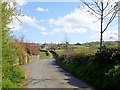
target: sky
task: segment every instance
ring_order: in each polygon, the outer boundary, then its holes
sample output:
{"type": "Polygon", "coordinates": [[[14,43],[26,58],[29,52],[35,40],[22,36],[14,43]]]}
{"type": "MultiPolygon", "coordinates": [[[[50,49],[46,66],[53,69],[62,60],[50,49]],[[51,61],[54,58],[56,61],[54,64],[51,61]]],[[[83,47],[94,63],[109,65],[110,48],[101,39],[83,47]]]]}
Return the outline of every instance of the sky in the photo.
{"type": "MultiPolygon", "coordinates": [[[[92,15],[91,15],[83,10],[80,9],[81,3],[79,2],[42,2],[44,1],[38,2],[25,2],[24,0],[18,1],[20,0],[17,0],[18,8],[18,12],[20,9],[22,15],[17,17],[20,19],[18,21],[14,16],[13,18],[13,22],[8,26],[13,27],[14,27],[12,30],[13,33],[11,34],[18,38],[23,37],[24,35],[24,40],[26,41],[40,43],[60,43],[68,41],[70,43],[78,43],[76,42],[82,43],[95,41],[99,41],[100,35],[100,19],[99,21],[92,15]]],[[[106,41],[114,40],[118,40],[118,23],[116,18],[110,25],[108,29],[105,32],[103,36],[103,39],[106,41]]]]}

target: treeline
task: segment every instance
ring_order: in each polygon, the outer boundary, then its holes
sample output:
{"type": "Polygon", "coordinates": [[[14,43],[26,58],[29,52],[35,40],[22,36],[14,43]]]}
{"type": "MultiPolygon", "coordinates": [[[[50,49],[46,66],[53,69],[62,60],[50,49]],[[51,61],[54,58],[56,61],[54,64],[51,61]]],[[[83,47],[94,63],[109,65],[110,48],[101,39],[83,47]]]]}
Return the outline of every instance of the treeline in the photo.
{"type": "MultiPolygon", "coordinates": [[[[104,41],[103,44],[103,46],[111,48],[118,48],[119,44],[118,46],[119,42],[117,41],[104,41]]],[[[89,46],[92,47],[90,46],[95,47],[99,47],[99,43],[101,42],[90,42],[86,43],[83,43],[82,46],[89,46]]]]}
{"type": "Polygon", "coordinates": [[[14,2],[12,8],[9,2],[4,2],[0,1],[1,17],[0,16],[1,20],[1,29],[0,27],[2,34],[2,82],[1,84],[2,88],[18,88],[21,82],[24,80],[25,76],[24,72],[19,66],[15,65],[17,56],[17,53],[20,52],[21,49],[18,49],[18,47],[16,47],[12,44],[13,40],[14,40],[12,36],[10,36],[10,28],[8,27],[8,23],[9,25],[12,21],[12,17],[16,15],[17,15],[16,10],[15,4],[14,2]]]}
{"type": "Polygon", "coordinates": [[[85,81],[91,85],[92,85],[97,88],[103,90],[120,90],[120,51],[117,49],[110,48],[104,47],[103,46],[102,51],[99,51],[99,49],[95,50],[91,47],[81,46],[83,47],[76,48],[76,50],[68,47],[69,48],[65,49],[61,55],[58,52],[57,63],[57,64],[64,68],[66,70],[70,72],[76,76],[84,81],[85,81]],[[92,51],[91,50],[91,49],[95,51],[94,52],[92,51]],[[79,53],[75,52],[78,51],[79,51],[79,53]]]}

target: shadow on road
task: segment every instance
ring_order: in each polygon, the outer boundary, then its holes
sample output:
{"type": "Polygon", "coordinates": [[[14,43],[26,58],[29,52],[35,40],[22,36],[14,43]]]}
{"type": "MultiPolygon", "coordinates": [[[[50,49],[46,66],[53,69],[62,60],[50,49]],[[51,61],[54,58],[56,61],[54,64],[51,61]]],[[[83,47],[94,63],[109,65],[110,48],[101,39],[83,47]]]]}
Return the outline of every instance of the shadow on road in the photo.
{"type": "Polygon", "coordinates": [[[26,81],[24,85],[20,87],[25,88],[49,88],[51,87],[56,90],[60,88],[60,90],[68,90],[66,89],[71,90],[96,90],[92,88],[81,81],[73,76],[69,73],[64,70],[56,64],[56,61],[54,57],[53,56],[52,54],[51,59],[43,60],[44,61],[37,60],[33,60],[35,61],[31,63],[26,65],[23,65],[23,68],[27,70],[28,74],[28,78],[27,76],[26,81]]]}
{"type": "MultiPolygon", "coordinates": [[[[54,58],[49,59],[51,60],[51,63],[53,67],[56,68],[56,70],[58,70],[58,72],[60,72],[69,78],[68,79],[65,78],[64,80],[66,80],[68,84],[69,83],[71,85],[79,88],[84,88],[86,90],[87,89],[87,90],[93,90],[93,89],[91,89],[92,87],[89,86],[84,83],[73,76],[71,74],[65,71],[65,70],[58,66],[56,63],[56,62],[54,58]]],[[[76,89],[75,89],[76,90],[76,89]]],[[[78,90],[78,89],[77,89],[78,90]]],[[[81,90],[81,89],[80,90],[81,90]]],[[[95,89],[94,89],[95,90],[95,89]]]]}

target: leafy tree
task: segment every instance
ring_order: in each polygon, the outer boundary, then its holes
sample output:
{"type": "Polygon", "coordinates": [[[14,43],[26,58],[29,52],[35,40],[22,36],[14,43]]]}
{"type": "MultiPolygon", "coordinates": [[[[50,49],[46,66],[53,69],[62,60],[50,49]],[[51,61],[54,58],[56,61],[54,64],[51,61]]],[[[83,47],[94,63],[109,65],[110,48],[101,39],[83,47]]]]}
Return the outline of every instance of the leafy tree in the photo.
{"type": "Polygon", "coordinates": [[[10,41],[11,36],[9,34],[9,29],[7,25],[9,24],[12,19],[11,19],[14,9],[8,8],[6,8],[10,5],[9,4],[8,2],[3,2],[2,5],[2,12],[1,10],[2,16],[1,15],[2,21],[2,62],[3,68],[2,68],[4,72],[4,69],[8,70],[10,69],[5,67],[8,67],[13,64],[14,61],[12,60],[16,60],[12,58],[14,58],[13,52],[13,48],[12,50],[11,47],[12,49],[10,41]],[[4,65],[7,64],[6,66],[4,65]]]}
{"type": "Polygon", "coordinates": [[[101,22],[101,26],[100,37],[100,52],[101,50],[103,45],[102,40],[103,42],[103,34],[106,30],[110,24],[114,19],[117,15],[117,14],[120,9],[119,4],[120,6],[120,2],[114,2],[114,0],[90,0],[92,1],[86,0],[88,1],[84,0],[79,0],[83,3],[83,7],[84,5],[87,9],[87,12],[91,13],[93,15],[98,18],[98,20],[102,21],[101,22]],[[105,24],[106,21],[107,22],[106,25],[102,25],[105,24]]]}
{"type": "MultiPolygon", "coordinates": [[[[1,48],[2,44],[2,31],[1,30],[2,26],[2,22],[0,22],[0,90],[2,86],[2,46],[1,48]]],[[[1,1],[0,3],[0,13],[1,11],[1,1]]],[[[0,16],[0,21],[2,21],[1,18],[1,13],[0,16]]]]}
{"type": "Polygon", "coordinates": [[[18,83],[18,80],[23,78],[22,74],[20,70],[18,70],[18,67],[14,66],[14,65],[16,58],[16,50],[13,46],[11,40],[12,42],[12,36],[10,36],[10,28],[7,26],[12,22],[13,18],[12,17],[17,15],[16,10],[16,6],[15,8],[16,3],[12,2],[5,2],[0,1],[1,5],[0,6],[1,12],[0,16],[1,20],[0,25],[1,23],[1,27],[0,29],[2,30],[0,30],[2,33],[1,32],[2,42],[2,88],[15,88],[17,83],[18,83]],[[16,77],[17,81],[15,79],[16,77]]]}
{"type": "Polygon", "coordinates": [[[78,42],[74,45],[80,45],[82,44],[78,42]]]}

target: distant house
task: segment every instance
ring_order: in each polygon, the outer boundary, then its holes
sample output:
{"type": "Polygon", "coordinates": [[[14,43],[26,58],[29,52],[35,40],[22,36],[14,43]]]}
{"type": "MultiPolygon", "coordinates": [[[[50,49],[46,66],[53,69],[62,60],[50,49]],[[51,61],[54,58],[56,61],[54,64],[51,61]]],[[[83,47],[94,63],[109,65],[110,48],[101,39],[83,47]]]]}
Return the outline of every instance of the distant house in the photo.
{"type": "Polygon", "coordinates": [[[18,42],[13,42],[12,44],[15,49],[16,47],[16,52],[17,58],[16,56],[16,61],[15,65],[24,64],[28,63],[34,58],[35,59],[39,59],[39,55],[40,45],[37,43],[30,43],[20,42],[16,41],[18,42]]]}
{"type": "Polygon", "coordinates": [[[15,42],[24,49],[28,54],[35,55],[39,54],[40,45],[36,43],[29,43],[19,42],[15,42]]]}

